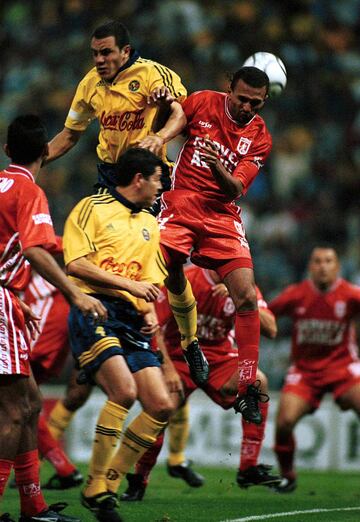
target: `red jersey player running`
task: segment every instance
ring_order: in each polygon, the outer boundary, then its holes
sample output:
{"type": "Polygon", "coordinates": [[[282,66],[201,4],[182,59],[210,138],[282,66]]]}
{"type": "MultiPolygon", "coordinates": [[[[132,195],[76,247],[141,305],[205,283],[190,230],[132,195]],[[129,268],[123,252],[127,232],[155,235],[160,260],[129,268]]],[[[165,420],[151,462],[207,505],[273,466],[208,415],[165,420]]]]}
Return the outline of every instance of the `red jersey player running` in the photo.
{"type": "MultiPolygon", "coordinates": [[[[0,173],[0,379],[0,500],[3,495],[10,472],[13,466],[20,497],[21,511],[19,522],[45,521],[64,522],[80,522],[80,519],[58,513],[65,505],[59,504],[48,507],[40,490],[38,455],[36,441],[37,423],[41,400],[38,390],[30,370],[28,342],[25,321],[33,329],[35,320],[39,318],[32,313],[30,308],[19,300],[17,294],[26,287],[30,279],[30,266],[61,290],[69,301],[80,307],[82,313],[102,320],[106,318],[106,310],[98,299],[81,293],[75,285],[69,281],[46,248],[56,246],[56,241],[45,193],[33,182],[48,151],[46,130],[37,116],[28,115],[16,118],[9,126],[5,151],[13,162],[0,173]]],[[[9,516],[3,515],[1,519],[11,521],[9,516]]]]}
{"type": "Polygon", "coordinates": [[[339,262],[335,249],[327,247],[317,247],[312,251],[309,263],[310,279],[288,287],[268,305],[276,316],[288,315],[293,319],[291,363],[281,394],[276,423],[276,433],[275,450],[283,479],[282,483],[275,488],[278,492],[285,493],[294,491],[296,487],[296,475],[294,464],[295,441],[293,431],[297,423],[304,415],[313,413],[319,406],[322,398],[326,392],[332,392],[334,399],[342,410],[353,409],[359,416],[360,412],[360,361],[356,344],[353,320],[360,311],[360,288],[339,277],[339,262]]]}
{"type": "MultiPolygon", "coordinates": [[[[210,374],[208,382],[203,387],[204,392],[217,404],[226,410],[232,407],[237,393],[238,370],[237,365],[237,349],[234,345],[232,332],[235,318],[235,306],[226,289],[216,272],[193,266],[186,269],[185,273],[191,285],[197,301],[198,317],[198,330],[199,340],[210,365],[210,374]]],[[[169,423],[169,441],[170,451],[167,466],[168,471],[171,476],[182,479],[193,487],[200,487],[204,482],[204,478],[191,469],[185,458],[184,453],[188,437],[188,413],[185,401],[198,386],[191,380],[189,369],[184,360],[180,346],[180,335],[169,306],[165,290],[155,304],[162,331],[158,344],[164,355],[163,371],[175,405],[178,410],[169,423]]],[[[242,417],[242,432],[241,457],[236,479],[240,487],[259,485],[271,486],[280,483],[280,477],[269,474],[272,467],[257,463],[263,441],[269,402],[260,403],[262,422],[258,425],[246,422],[242,417]]],[[[155,445],[147,451],[135,466],[135,474],[126,474],[130,486],[120,499],[124,501],[141,500],[145,492],[149,475],[162,446],[163,433],[155,445]]],[[[257,295],[261,326],[261,332],[268,337],[275,337],[277,329],[273,314],[269,311],[258,287],[257,295]]],[[[267,388],[266,376],[258,370],[257,376],[261,381],[263,387],[267,388]]]]}
{"type": "Polygon", "coordinates": [[[182,337],[181,344],[193,378],[199,385],[205,384],[208,377],[208,364],[199,347],[196,332],[196,304],[191,288],[183,272],[183,265],[189,254],[194,264],[215,270],[227,287],[236,309],[235,328],[236,343],[239,348],[239,370],[238,397],[235,407],[250,422],[261,423],[261,417],[258,405],[258,389],[254,384],[256,377],[260,328],[252,261],[249,247],[240,215],[240,208],[233,202],[246,192],[269,153],[271,148],[271,138],[263,120],[257,113],[262,108],[267,97],[269,81],[265,73],[254,67],[243,67],[234,74],[227,94],[213,91],[202,91],[192,94],[182,105],[187,119],[186,132],[188,138],[178,157],[174,171],[172,190],[165,193],[162,198],[162,209],[159,219],[161,231],[161,242],[167,262],[168,276],[166,283],[169,293],[169,301],[182,337]]]}

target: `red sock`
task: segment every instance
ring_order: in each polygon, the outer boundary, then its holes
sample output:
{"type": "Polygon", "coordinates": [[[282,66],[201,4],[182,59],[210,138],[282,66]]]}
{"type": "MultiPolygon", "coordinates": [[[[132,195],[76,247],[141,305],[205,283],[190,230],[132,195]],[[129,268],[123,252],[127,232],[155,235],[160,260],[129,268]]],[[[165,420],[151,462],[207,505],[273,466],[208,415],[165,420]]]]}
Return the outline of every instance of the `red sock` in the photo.
{"type": "Polygon", "coordinates": [[[43,497],[40,486],[39,469],[38,450],[36,449],[17,456],[14,463],[15,475],[16,483],[18,487],[20,498],[21,513],[28,516],[32,516],[41,512],[47,509],[47,505],[43,497]]]}
{"type": "Polygon", "coordinates": [[[292,480],[296,478],[296,474],[293,468],[295,449],[296,446],[294,436],[291,434],[287,436],[282,436],[280,441],[278,435],[276,438],[276,443],[274,448],[277,458],[282,476],[292,480]]]}
{"type": "Polygon", "coordinates": [[[257,425],[253,423],[249,423],[242,419],[242,440],[239,470],[243,471],[252,466],[256,466],[264,437],[266,423],[269,405],[268,401],[267,403],[259,403],[259,408],[262,416],[262,420],[261,424],[257,425]]]}
{"type": "Polygon", "coordinates": [[[154,444],[145,452],[141,458],[137,463],[135,467],[135,473],[140,474],[144,477],[144,485],[147,485],[149,481],[149,476],[152,470],[156,463],[159,454],[162,448],[164,440],[164,432],[161,432],[158,436],[154,444]]]}
{"type": "Polygon", "coordinates": [[[56,471],[59,476],[66,476],[74,472],[76,468],[70,461],[61,447],[60,442],[54,439],[49,430],[45,419],[43,415],[40,415],[38,425],[38,446],[40,454],[53,465],[56,471]]]}
{"type": "Polygon", "coordinates": [[[257,309],[252,311],[240,312],[236,312],[235,325],[235,339],[238,347],[239,379],[239,384],[238,388],[239,394],[243,394],[247,391],[247,386],[255,381],[258,362],[260,334],[260,328],[259,313],[257,309]]]}
{"type": "Polygon", "coordinates": [[[5,488],[14,462],[9,460],[4,459],[0,459],[0,497],[2,497],[4,493],[5,488]]]}

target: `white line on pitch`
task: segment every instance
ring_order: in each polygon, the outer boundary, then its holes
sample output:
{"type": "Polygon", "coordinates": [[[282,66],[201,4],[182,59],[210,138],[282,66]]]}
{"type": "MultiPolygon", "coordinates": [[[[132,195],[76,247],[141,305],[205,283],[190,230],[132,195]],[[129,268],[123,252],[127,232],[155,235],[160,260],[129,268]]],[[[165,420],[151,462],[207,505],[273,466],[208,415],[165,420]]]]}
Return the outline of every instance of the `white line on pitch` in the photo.
{"type": "Polygon", "coordinates": [[[325,509],[327,508],[321,509],[316,509],[286,512],[269,514],[257,515],[246,517],[234,519],[227,519],[221,522],[248,522],[276,518],[284,516],[292,516],[301,514],[324,513],[338,511],[338,512],[345,511],[351,511],[360,510],[360,506],[356,507],[333,508],[325,509]]]}

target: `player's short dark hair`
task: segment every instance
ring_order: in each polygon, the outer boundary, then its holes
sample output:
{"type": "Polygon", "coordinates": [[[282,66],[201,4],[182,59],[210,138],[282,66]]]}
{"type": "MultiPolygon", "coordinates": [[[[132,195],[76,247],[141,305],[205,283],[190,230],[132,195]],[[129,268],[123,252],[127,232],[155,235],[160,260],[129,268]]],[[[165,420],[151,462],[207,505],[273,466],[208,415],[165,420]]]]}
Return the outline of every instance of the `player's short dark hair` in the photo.
{"type": "Polygon", "coordinates": [[[160,158],[148,150],[136,147],[129,149],[119,157],[118,161],[115,165],[115,172],[114,179],[117,185],[124,187],[130,184],[136,174],[140,172],[146,180],[152,175],[153,175],[156,167],[160,167],[162,170],[163,163],[160,158]]]}
{"type": "Polygon", "coordinates": [[[92,38],[100,39],[105,38],[110,36],[114,36],[116,44],[120,49],[126,45],[130,44],[130,34],[128,30],[124,24],[117,20],[111,20],[107,22],[96,28],[92,34],[92,38]]]}
{"type": "Polygon", "coordinates": [[[255,67],[249,66],[242,67],[232,75],[231,80],[230,86],[231,90],[234,90],[239,80],[243,80],[249,86],[257,88],[266,87],[266,93],[268,93],[269,87],[269,79],[266,73],[259,69],[255,67]]]}
{"type": "Polygon", "coordinates": [[[7,137],[7,143],[9,155],[12,161],[21,165],[27,165],[35,161],[43,154],[45,146],[48,142],[48,138],[47,131],[42,121],[37,115],[28,114],[19,116],[12,121],[8,128],[7,137]]]}

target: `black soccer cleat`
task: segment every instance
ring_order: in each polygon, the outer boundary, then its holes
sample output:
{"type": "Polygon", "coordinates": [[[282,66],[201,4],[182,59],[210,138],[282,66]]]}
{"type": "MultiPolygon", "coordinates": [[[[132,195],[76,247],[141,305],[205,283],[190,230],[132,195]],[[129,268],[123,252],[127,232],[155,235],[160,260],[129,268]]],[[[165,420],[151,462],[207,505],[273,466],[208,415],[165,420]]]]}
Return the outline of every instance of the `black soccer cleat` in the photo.
{"type": "Polygon", "coordinates": [[[187,348],[183,351],[184,357],[189,367],[190,371],[191,377],[196,384],[200,386],[205,385],[208,379],[209,375],[209,367],[208,362],[201,349],[197,340],[195,340],[189,344],[187,348]]]}
{"type": "Polygon", "coordinates": [[[64,476],[60,476],[56,474],[51,477],[46,484],[42,486],[42,489],[53,490],[63,490],[79,486],[83,483],[84,479],[81,473],[77,469],[69,475],[64,476]]]}
{"type": "Polygon", "coordinates": [[[259,485],[266,486],[278,486],[282,480],[280,476],[270,474],[271,468],[273,467],[269,465],[260,464],[250,467],[243,471],[240,470],[237,472],[236,481],[240,488],[246,488],[259,485]]]}
{"type": "Polygon", "coordinates": [[[174,478],[179,478],[183,480],[190,486],[194,488],[200,487],[205,483],[205,479],[203,476],[191,469],[191,461],[188,460],[177,466],[171,466],[167,463],[167,470],[169,475],[174,478]]]}
{"type": "Polygon", "coordinates": [[[291,493],[295,491],[297,487],[297,483],[296,479],[291,479],[284,477],[283,477],[278,485],[271,487],[272,491],[277,492],[275,493],[286,494],[291,493]]]}
{"type": "Polygon", "coordinates": [[[81,502],[83,506],[92,512],[97,520],[101,522],[122,522],[122,519],[117,511],[118,503],[116,495],[112,493],[108,492],[104,492],[91,497],[85,497],[83,493],[81,493],[81,502]]]}
{"type": "Polygon", "coordinates": [[[126,473],[126,477],[128,481],[128,486],[125,492],[120,496],[120,500],[130,502],[136,501],[140,501],[143,499],[147,485],[144,481],[144,477],[140,474],[126,473]]]}
{"type": "Polygon", "coordinates": [[[32,516],[21,515],[18,522],[83,522],[79,518],[59,513],[69,504],[60,502],[48,506],[48,508],[40,513],[32,516]]]}
{"type": "Polygon", "coordinates": [[[11,518],[10,514],[9,513],[5,513],[0,516],[0,522],[15,522],[15,520],[11,518]]]}
{"type": "Polygon", "coordinates": [[[269,397],[267,394],[261,393],[260,387],[260,381],[258,380],[253,384],[248,385],[247,390],[245,395],[237,396],[233,406],[236,413],[241,413],[245,420],[245,421],[257,424],[261,424],[262,420],[262,416],[259,407],[259,402],[269,402],[269,397]]]}

